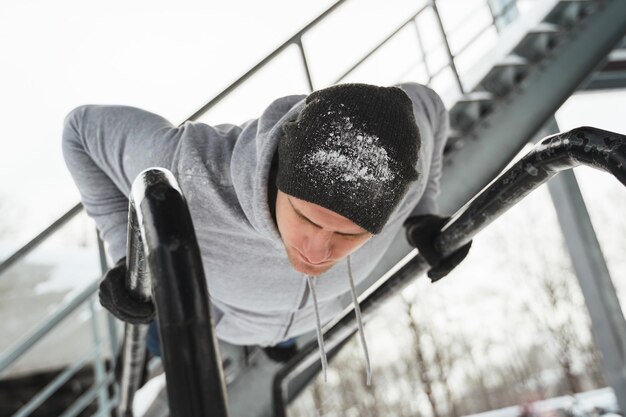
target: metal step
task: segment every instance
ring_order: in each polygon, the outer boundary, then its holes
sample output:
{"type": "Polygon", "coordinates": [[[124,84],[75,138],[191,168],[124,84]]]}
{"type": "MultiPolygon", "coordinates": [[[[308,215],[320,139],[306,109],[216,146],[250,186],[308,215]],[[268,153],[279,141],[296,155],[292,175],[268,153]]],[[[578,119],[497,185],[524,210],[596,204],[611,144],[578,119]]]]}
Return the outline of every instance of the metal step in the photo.
{"type": "Polygon", "coordinates": [[[547,23],[551,23],[557,25],[562,28],[571,28],[581,20],[592,13],[598,5],[598,1],[586,0],[565,0],[558,3],[554,9],[546,16],[545,20],[547,23]]]}
{"type": "Polygon", "coordinates": [[[560,32],[559,26],[550,23],[542,22],[541,24],[529,31],[519,44],[513,51],[513,53],[525,58],[532,63],[536,63],[543,59],[557,45],[560,32]]]}
{"type": "Polygon", "coordinates": [[[530,65],[527,59],[517,55],[511,54],[494,66],[480,83],[476,89],[487,91],[498,97],[503,97],[510,93],[526,76],[529,71],[530,65]]]}
{"type": "Polygon", "coordinates": [[[449,112],[451,126],[454,126],[454,129],[464,132],[471,130],[478,121],[490,113],[494,107],[494,96],[490,92],[484,91],[476,91],[464,95],[449,112]]]}
{"type": "MultiPolygon", "coordinates": [[[[585,77],[591,75],[607,61],[607,57],[614,57],[612,66],[619,74],[621,66],[620,51],[610,52],[623,41],[626,29],[626,4],[623,0],[579,1],[564,0],[556,4],[545,16],[541,23],[528,32],[512,52],[528,60],[528,72],[518,86],[502,97],[498,97],[495,109],[482,120],[476,122],[472,131],[465,131],[459,126],[452,126],[453,130],[464,132],[466,137],[455,140],[468,142],[455,147],[463,148],[462,152],[449,152],[446,157],[440,202],[441,207],[457,208],[478,192],[510,161],[546,120],[570,96],[579,88],[585,77]],[[495,160],[502,160],[502,166],[497,166],[495,160]],[[465,173],[471,170],[473,174],[470,178],[465,173]],[[577,24],[571,25],[575,18],[577,24]]],[[[486,77],[477,84],[485,87],[486,77]]]]}
{"type": "Polygon", "coordinates": [[[514,91],[523,88],[522,84],[532,70],[540,67],[541,61],[548,57],[552,50],[557,47],[560,41],[568,36],[570,29],[590,15],[598,8],[598,2],[590,0],[564,0],[556,3],[537,24],[527,30],[525,34],[506,56],[492,66],[483,78],[476,82],[473,92],[461,98],[450,110],[451,133],[446,151],[458,150],[463,146],[462,135],[474,136],[471,132],[479,123],[481,119],[487,117],[497,104],[496,100],[501,101],[514,91]],[[486,92],[492,95],[487,99],[480,95],[476,96],[474,92],[486,92]],[[479,100],[479,103],[471,104],[470,100],[479,100]]]}

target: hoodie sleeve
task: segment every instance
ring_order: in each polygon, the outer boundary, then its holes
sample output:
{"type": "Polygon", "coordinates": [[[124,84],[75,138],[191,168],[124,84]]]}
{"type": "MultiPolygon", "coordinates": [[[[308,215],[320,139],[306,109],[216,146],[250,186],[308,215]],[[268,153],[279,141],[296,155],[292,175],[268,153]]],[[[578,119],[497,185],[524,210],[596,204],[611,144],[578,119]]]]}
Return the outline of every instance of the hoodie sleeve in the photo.
{"type": "Polygon", "coordinates": [[[88,215],[94,219],[101,236],[105,242],[111,259],[115,262],[126,255],[126,242],[128,215],[128,198],[132,182],[141,171],[150,167],[162,167],[170,169],[182,128],[176,128],[163,118],[154,114],[135,108],[123,106],[105,106],[87,105],[76,108],[68,114],[64,123],[62,145],[65,162],[79,190],[82,202],[88,215]]]}
{"type": "MultiPolygon", "coordinates": [[[[421,198],[413,210],[412,215],[425,214],[439,214],[439,209],[437,200],[440,190],[440,181],[442,173],[443,163],[443,153],[447,139],[449,130],[449,118],[447,110],[438,94],[433,90],[425,86],[415,83],[407,83],[399,85],[409,96],[414,104],[414,110],[423,112],[426,120],[431,129],[432,135],[428,134],[422,135],[422,141],[432,140],[432,151],[428,174],[427,184],[424,192],[421,198]]],[[[421,146],[426,146],[423,142],[421,146]]]]}

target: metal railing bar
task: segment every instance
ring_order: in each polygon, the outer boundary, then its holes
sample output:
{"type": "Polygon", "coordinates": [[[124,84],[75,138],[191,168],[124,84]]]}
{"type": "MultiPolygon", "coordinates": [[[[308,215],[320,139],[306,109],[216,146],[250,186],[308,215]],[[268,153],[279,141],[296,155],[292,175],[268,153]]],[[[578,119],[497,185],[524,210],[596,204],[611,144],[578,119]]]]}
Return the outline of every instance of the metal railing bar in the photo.
{"type": "Polygon", "coordinates": [[[488,25],[487,25],[482,28],[477,32],[456,52],[455,57],[458,57],[481,36],[489,29],[493,26],[490,22],[488,25]]]}
{"type": "Polygon", "coordinates": [[[93,386],[74,402],[60,417],[75,417],[94,400],[99,390],[113,382],[113,375],[109,374],[107,378],[99,383],[93,386]]]}
{"type": "Polygon", "coordinates": [[[585,165],[610,173],[626,187],[626,136],[605,130],[584,126],[546,137],[521,159],[495,179],[467,204],[459,210],[443,228],[434,245],[438,253],[447,256],[462,246],[497,217],[540,185],[546,182],[561,171],[585,165]]]}
{"type": "Polygon", "coordinates": [[[90,284],[79,294],[64,305],[60,306],[52,316],[46,320],[16,343],[7,349],[8,353],[3,353],[0,357],[0,374],[16,360],[26,352],[38,341],[65,318],[79,307],[90,297],[97,291],[99,284],[99,279],[90,284]]]}
{"type": "MultiPolygon", "coordinates": [[[[120,396],[117,410],[121,417],[131,412],[135,394],[139,386],[146,358],[146,339],[148,332],[148,325],[125,323],[121,357],[121,372],[119,380],[120,396]]],[[[129,211],[127,233],[126,281],[128,290],[139,300],[146,302],[151,301],[151,280],[148,274],[143,238],[140,234],[138,218],[137,208],[131,193],[129,200],[129,211]]],[[[138,181],[134,180],[133,186],[138,181]]]]}
{"type": "Polygon", "coordinates": [[[486,3],[492,18],[492,24],[495,28],[497,33],[501,32],[500,31],[498,27],[498,23],[497,20],[499,16],[498,17],[496,13],[494,13],[494,8],[491,2],[487,0],[486,3]]]}
{"type": "MultiPolygon", "coordinates": [[[[500,20],[506,17],[509,12],[513,7],[517,5],[517,0],[511,0],[504,6],[500,12],[494,15],[492,12],[492,14],[494,17],[494,26],[495,26],[498,33],[500,33],[500,29],[498,26],[498,20],[500,20]]],[[[491,8],[491,4],[489,4],[490,10],[491,8]]]]}
{"type": "Polygon", "coordinates": [[[301,37],[318,24],[322,20],[340,6],[348,0],[339,0],[331,6],[325,11],[277,48],[242,76],[204,105],[185,120],[186,121],[193,121],[199,118],[227,95],[253,75],[275,57],[284,50],[301,39],[301,37]]]}
{"type": "MultiPolygon", "coordinates": [[[[467,42],[456,52],[455,57],[457,57],[460,55],[472,44],[488,29],[493,26],[495,27],[494,23],[490,23],[484,27],[478,32],[472,36],[468,42],[467,42]]],[[[517,4],[514,2],[507,4],[507,8],[510,4],[517,4]]]]}
{"type": "Polygon", "coordinates": [[[435,19],[437,23],[441,33],[443,36],[443,43],[449,59],[451,69],[452,69],[457,83],[460,91],[463,95],[465,91],[464,87],[457,70],[454,59],[455,58],[451,51],[446,32],[437,7],[436,0],[431,0],[430,4],[432,7],[435,15],[435,19]]]}
{"type": "MultiPolygon", "coordinates": [[[[100,332],[98,328],[98,323],[96,311],[94,303],[94,299],[93,297],[88,300],[89,308],[91,315],[92,328],[93,340],[96,351],[96,356],[93,363],[95,382],[99,383],[106,379],[106,372],[102,360],[102,350],[100,332]]],[[[108,393],[104,390],[98,390],[98,410],[101,411],[107,407],[108,403],[108,393]]]]}
{"type": "MultiPolygon", "coordinates": [[[[483,10],[484,6],[482,5],[478,7],[477,7],[472,10],[465,16],[464,17],[463,22],[451,29],[447,32],[447,35],[450,36],[458,31],[465,26],[470,24],[472,22],[469,22],[478,12],[483,10]]],[[[489,24],[496,24],[493,21],[489,24]]]]}
{"type": "Polygon", "coordinates": [[[82,203],[78,203],[44,230],[10,256],[0,264],[0,275],[13,264],[29,253],[43,241],[59,228],[62,226],[82,210],[82,203]]]}
{"type": "Polygon", "coordinates": [[[335,81],[331,84],[336,84],[340,82],[358,67],[372,55],[393,38],[403,29],[415,19],[420,14],[430,6],[426,5],[421,8],[408,19],[405,21],[396,29],[376,46],[372,49],[356,63],[348,70],[335,81]]]}
{"type": "MultiPolygon", "coordinates": [[[[116,318],[105,309],[105,315],[106,315],[109,334],[109,339],[112,357],[116,359],[118,352],[118,343],[119,341],[117,336],[118,332],[116,322],[116,318]]],[[[105,250],[104,243],[100,236],[100,235],[96,228],[98,245],[98,249],[100,262],[101,271],[103,275],[106,273],[109,268],[107,262],[105,250]]]]}
{"type": "Polygon", "coordinates": [[[446,69],[451,67],[450,63],[448,62],[444,64],[435,71],[432,73],[431,80],[438,76],[439,75],[446,69]]]}
{"type": "Polygon", "coordinates": [[[48,384],[34,397],[14,414],[13,417],[24,417],[29,415],[45,402],[49,397],[65,383],[89,361],[97,355],[95,348],[73,365],[65,370],[48,384]]]}
{"type": "MultiPolygon", "coordinates": [[[[216,337],[211,318],[210,305],[200,250],[187,204],[174,175],[165,168],[152,168],[141,172],[133,182],[129,204],[129,214],[127,256],[127,285],[132,295],[139,300],[152,299],[155,306],[162,351],[163,365],[166,377],[168,403],[173,416],[228,416],[228,405],[223,371],[216,337]]],[[[144,349],[131,351],[125,346],[122,362],[121,398],[132,398],[137,387],[140,373],[125,372],[133,362],[143,362],[144,349]]],[[[146,325],[131,325],[127,323],[124,345],[131,346],[131,342],[142,339],[145,347],[145,334],[135,337],[128,332],[146,325]]],[[[130,410],[133,402],[120,400],[119,412],[130,410]]]]}
{"type": "Polygon", "coordinates": [[[300,39],[298,39],[296,43],[300,52],[304,67],[309,89],[310,92],[314,91],[314,88],[312,78],[310,71],[310,69],[302,41],[301,37],[300,39]]]}
{"type": "Polygon", "coordinates": [[[413,26],[415,30],[418,44],[420,50],[421,60],[424,64],[429,84],[432,77],[430,71],[430,69],[427,61],[426,60],[426,53],[421,35],[419,31],[419,27],[417,23],[416,19],[413,19],[413,26]]]}

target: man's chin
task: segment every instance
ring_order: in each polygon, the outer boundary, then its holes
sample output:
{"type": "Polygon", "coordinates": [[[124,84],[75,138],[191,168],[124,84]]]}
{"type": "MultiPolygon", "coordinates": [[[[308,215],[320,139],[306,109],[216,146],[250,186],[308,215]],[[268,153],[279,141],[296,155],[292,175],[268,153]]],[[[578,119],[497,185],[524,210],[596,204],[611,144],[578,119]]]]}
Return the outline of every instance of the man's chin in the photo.
{"type": "Polygon", "coordinates": [[[288,258],[292,266],[296,271],[306,275],[317,276],[322,274],[329,270],[336,262],[330,262],[319,265],[312,265],[305,262],[289,254],[288,258]]]}

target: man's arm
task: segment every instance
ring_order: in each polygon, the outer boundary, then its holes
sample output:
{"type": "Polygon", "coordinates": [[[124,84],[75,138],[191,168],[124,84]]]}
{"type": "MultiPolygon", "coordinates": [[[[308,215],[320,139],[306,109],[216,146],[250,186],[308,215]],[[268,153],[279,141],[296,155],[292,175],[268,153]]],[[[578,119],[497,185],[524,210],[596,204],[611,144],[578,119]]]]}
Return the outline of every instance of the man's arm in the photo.
{"type": "Polygon", "coordinates": [[[443,153],[447,139],[449,128],[449,118],[448,113],[443,102],[437,93],[428,87],[417,83],[409,82],[396,85],[407,94],[413,103],[413,107],[416,118],[428,124],[429,130],[422,132],[422,147],[431,146],[430,152],[425,152],[429,158],[428,171],[421,174],[427,175],[427,184],[424,192],[412,213],[413,215],[439,213],[437,198],[439,194],[443,162],[443,153]],[[428,137],[432,134],[432,138],[428,137]]]}
{"type": "Polygon", "coordinates": [[[413,215],[420,214],[439,213],[439,208],[437,198],[440,192],[440,183],[443,165],[443,153],[447,139],[449,130],[449,118],[448,113],[443,104],[440,102],[437,119],[437,125],[433,127],[434,139],[433,150],[426,188],[422,197],[412,213],[413,215]]]}
{"type": "Polygon", "coordinates": [[[63,132],[63,154],[68,168],[79,190],[83,204],[88,215],[94,219],[103,239],[108,245],[108,251],[114,262],[126,256],[126,243],[128,212],[128,198],[132,182],[141,171],[147,168],[156,166],[170,169],[182,129],[176,128],[163,118],[157,115],[135,108],[123,106],[81,106],[69,113],[65,120],[63,132]]]}

